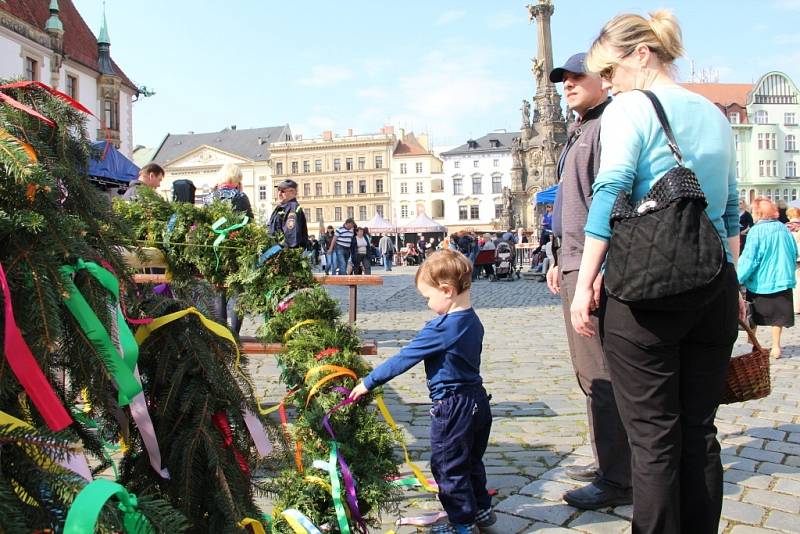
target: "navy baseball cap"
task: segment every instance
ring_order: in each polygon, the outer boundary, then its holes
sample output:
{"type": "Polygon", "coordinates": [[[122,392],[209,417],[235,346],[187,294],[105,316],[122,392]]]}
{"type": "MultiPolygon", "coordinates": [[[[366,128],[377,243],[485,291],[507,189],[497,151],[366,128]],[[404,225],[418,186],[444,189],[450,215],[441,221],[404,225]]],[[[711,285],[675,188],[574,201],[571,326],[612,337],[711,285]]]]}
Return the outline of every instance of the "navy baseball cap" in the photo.
{"type": "Polygon", "coordinates": [[[289,179],[286,179],[275,185],[276,188],[281,189],[295,189],[295,191],[298,187],[297,183],[293,180],[289,179]]]}
{"type": "Polygon", "coordinates": [[[562,67],[554,68],[549,75],[550,82],[557,83],[563,82],[563,76],[565,72],[569,72],[577,74],[582,74],[586,72],[585,67],[585,63],[586,53],[578,53],[570,57],[562,67]]]}

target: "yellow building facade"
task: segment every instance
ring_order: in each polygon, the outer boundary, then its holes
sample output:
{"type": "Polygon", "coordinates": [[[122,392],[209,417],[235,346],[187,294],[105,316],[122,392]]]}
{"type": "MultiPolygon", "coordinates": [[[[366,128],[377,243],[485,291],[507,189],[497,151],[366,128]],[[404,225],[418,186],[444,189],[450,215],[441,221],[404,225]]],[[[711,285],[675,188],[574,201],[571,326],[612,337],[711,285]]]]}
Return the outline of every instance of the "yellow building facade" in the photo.
{"type": "Polygon", "coordinates": [[[272,143],[270,147],[270,163],[274,185],[285,179],[291,179],[298,183],[298,199],[306,215],[309,234],[314,235],[328,225],[339,226],[348,218],[352,218],[360,225],[367,222],[378,213],[385,217],[390,216],[391,204],[391,158],[397,141],[392,127],[385,127],[377,134],[353,135],[351,130],[347,135],[335,135],[331,132],[324,132],[321,137],[272,143]]]}

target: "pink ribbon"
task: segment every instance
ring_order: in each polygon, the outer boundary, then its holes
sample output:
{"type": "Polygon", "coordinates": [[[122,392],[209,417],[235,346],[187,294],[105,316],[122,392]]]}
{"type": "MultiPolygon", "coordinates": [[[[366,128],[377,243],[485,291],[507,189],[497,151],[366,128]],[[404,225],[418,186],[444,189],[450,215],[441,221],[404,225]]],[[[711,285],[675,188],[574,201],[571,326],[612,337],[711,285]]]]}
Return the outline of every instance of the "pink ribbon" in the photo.
{"type": "Polygon", "coordinates": [[[273,451],[273,447],[260,420],[249,408],[245,408],[242,413],[245,424],[256,447],[256,449],[260,457],[265,457],[273,451]]]}
{"type": "Polygon", "coordinates": [[[80,453],[70,454],[69,453],[61,460],[57,460],[58,464],[66,469],[72,471],[88,481],[92,481],[92,476],[85,455],[80,453]]]}
{"type": "Polygon", "coordinates": [[[71,424],[73,420],[52,388],[24,339],[15,321],[9,285],[1,263],[0,266],[0,284],[2,288],[4,300],[4,321],[5,325],[4,344],[4,351],[8,362],[13,372],[29,397],[51,430],[57,432],[62,430],[71,424]]]}

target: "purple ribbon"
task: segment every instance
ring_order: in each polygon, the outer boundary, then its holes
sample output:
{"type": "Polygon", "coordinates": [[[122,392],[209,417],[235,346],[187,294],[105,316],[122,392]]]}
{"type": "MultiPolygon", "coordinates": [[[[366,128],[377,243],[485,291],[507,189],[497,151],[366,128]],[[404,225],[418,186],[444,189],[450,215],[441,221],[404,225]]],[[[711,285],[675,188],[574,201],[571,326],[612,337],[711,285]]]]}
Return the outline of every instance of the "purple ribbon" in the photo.
{"type": "Polygon", "coordinates": [[[153,289],[154,293],[158,295],[170,298],[174,298],[170,285],[167,283],[161,283],[163,284],[156,285],[153,289]]]}
{"type": "MultiPolygon", "coordinates": [[[[345,499],[351,512],[353,519],[355,520],[360,531],[365,534],[369,533],[367,527],[359,508],[354,478],[341,452],[337,456],[339,465],[342,473],[342,477],[345,487],[345,499]]],[[[329,421],[330,416],[335,412],[344,407],[355,402],[354,400],[349,398],[350,390],[340,386],[332,388],[336,391],[344,395],[345,399],[335,406],[323,417],[322,424],[326,431],[331,435],[332,439],[337,440],[329,421]]]]}

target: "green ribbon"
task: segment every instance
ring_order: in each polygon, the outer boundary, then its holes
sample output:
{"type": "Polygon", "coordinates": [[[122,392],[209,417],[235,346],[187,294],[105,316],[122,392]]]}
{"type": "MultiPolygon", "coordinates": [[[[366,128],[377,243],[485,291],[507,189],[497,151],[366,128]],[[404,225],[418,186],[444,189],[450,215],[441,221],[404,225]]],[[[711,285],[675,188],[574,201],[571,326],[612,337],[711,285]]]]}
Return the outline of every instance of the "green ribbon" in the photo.
{"type": "Polygon", "coordinates": [[[116,497],[119,501],[118,507],[123,513],[123,529],[126,534],[155,534],[155,530],[144,515],[137,510],[138,503],[135,495],[129,492],[120,484],[104,479],[99,479],[90,483],[78,494],[68,512],[64,529],[64,534],[83,534],[95,532],[95,528],[98,517],[105,503],[112,497],[116,497]]]}
{"type": "Polygon", "coordinates": [[[221,228],[224,224],[228,222],[226,217],[222,217],[213,223],[211,227],[212,231],[218,235],[212,245],[214,250],[216,261],[215,270],[218,270],[220,258],[219,255],[219,247],[225,240],[230,232],[244,227],[249,221],[249,217],[244,214],[242,221],[239,223],[234,224],[227,227],[221,228]]]}
{"type": "Polygon", "coordinates": [[[119,474],[117,464],[111,456],[119,452],[119,446],[110,442],[103,437],[103,430],[97,422],[83,414],[80,410],[73,410],[72,414],[75,420],[81,423],[85,426],[92,429],[97,430],[96,436],[100,441],[102,449],[101,451],[104,459],[109,462],[114,473],[115,480],[119,480],[119,474]]]}
{"type": "Polygon", "coordinates": [[[140,383],[136,379],[133,372],[138,359],[138,344],[127,326],[119,305],[119,286],[116,277],[110,272],[95,263],[78,259],[75,266],[65,265],[59,269],[67,294],[64,298],[64,302],[102,359],[107,369],[113,377],[118,387],[118,402],[120,406],[128,406],[134,397],[143,391],[140,383]],[[119,327],[119,340],[123,350],[123,359],[112,341],[108,332],[75,285],[72,276],[79,270],[85,270],[113,295],[119,327]]]}
{"type": "Polygon", "coordinates": [[[350,527],[342,500],[342,496],[341,485],[337,469],[338,463],[338,455],[337,444],[334,440],[329,442],[331,448],[328,463],[318,459],[313,462],[314,467],[328,472],[330,477],[331,485],[331,493],[338,524],[339,524],[340,534],[351,534],[350,527]]]}

